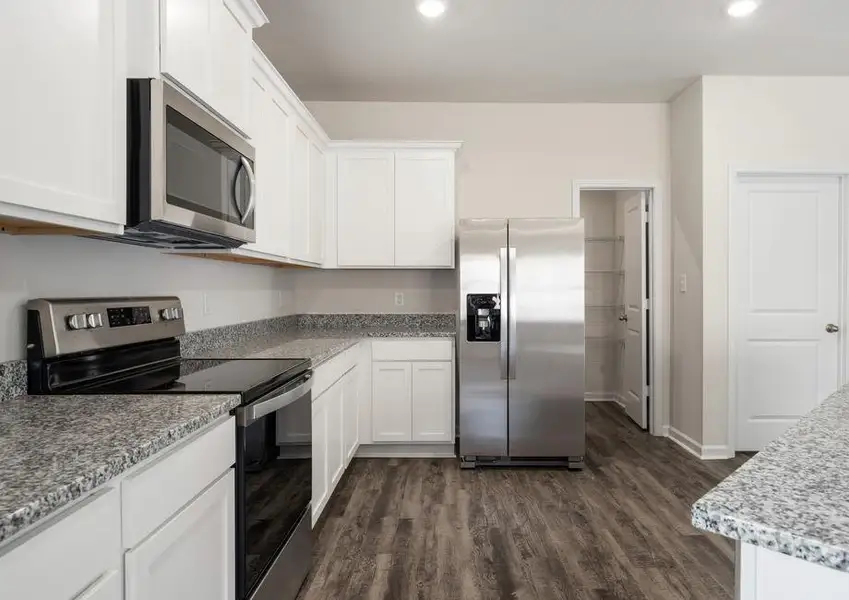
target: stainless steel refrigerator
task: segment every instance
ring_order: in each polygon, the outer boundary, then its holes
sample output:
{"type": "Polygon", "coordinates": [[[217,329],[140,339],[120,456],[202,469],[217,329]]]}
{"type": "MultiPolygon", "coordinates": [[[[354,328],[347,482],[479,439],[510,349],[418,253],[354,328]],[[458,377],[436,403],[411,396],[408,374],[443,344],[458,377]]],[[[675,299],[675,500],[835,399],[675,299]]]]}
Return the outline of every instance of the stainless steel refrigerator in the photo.
{"type": "Polygon", "coordinates": [[[458,370],[459,453],[463,466],[527,464],[559,464],[581,469],[585,452],[585,339],[584,226],[583,219],[470,219],[460,221],[458,244],[459,263],[458,370]]]}

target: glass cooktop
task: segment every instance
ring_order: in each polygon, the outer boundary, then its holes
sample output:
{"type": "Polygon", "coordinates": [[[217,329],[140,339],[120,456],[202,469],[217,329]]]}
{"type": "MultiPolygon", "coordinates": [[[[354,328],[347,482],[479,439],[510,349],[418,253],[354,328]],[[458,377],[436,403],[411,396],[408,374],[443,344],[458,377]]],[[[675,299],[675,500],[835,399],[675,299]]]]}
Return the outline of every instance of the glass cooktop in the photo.
{"type": "Polygon", "coordinates": [[[144,394],[148,393],[225,394],[242,394],[244,401],[284,384],[310,368],[309,359],[182,359],[178,362],[124,377],[97,383],[74,390],[74,394],[144,394]]]}

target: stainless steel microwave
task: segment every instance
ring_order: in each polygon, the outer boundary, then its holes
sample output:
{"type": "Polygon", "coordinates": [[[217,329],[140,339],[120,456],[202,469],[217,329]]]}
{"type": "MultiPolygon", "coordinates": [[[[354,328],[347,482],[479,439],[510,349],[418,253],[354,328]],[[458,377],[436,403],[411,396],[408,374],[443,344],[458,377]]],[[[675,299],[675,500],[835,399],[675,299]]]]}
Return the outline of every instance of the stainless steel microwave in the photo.
{"type": "Polygon", "coordinates": [[[169,82],[159,79],[129,79],[128,83],[127,224],[122,241],[138,245],[184,249],[234,248],[255,240],[255,213],[256,184],[254,172],[255,151],[245,138],[206,108],[169,82]]]}

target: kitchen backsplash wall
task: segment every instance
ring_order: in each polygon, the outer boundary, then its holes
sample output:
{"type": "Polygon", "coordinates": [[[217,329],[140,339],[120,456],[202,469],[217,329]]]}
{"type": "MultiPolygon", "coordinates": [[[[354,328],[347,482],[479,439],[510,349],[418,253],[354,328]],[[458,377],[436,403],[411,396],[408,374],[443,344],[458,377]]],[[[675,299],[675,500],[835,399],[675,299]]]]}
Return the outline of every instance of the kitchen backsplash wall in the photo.
{"type": "Polygon", "coordinates": [[[298,270],[295,279],[295,312],[308,314],[321,313],[450,313],[456,311],[456,272],[452,270],[344,270],[318,271],[298,270]],[[396,304],[396,293],[403,294],[403,305],[396,304]]]}
{"type": "Polygon", "coordinates": [[[24,305],[28,299],[39,297],[73,297],[157,295],[177,295],[184,305],[187,330],[191,331],[287,315],[295,312],[294,275],[292,271],[163,254],[157,250],[140,248],[106,241],[63,236],[18,236],[0,235],[0,363],[25,358],[24,305]]]}

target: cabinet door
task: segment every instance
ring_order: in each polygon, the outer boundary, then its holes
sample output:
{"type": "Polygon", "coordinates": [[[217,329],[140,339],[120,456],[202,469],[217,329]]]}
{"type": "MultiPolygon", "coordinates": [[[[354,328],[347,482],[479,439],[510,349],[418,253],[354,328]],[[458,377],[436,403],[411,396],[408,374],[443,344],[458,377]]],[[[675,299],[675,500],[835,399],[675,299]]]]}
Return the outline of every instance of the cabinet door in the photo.
{"type": "Polygon", "coordinates": [[[453,389],[452,362],[418,362],[412,364],[412,440],[419,442],[451,442],[453,431],[453,389]]]}
{"type": "Polygon", "coordinates": [[[74,597],[74,600],[121,600],[123,599],[121,574],[116,570],[109,572],[95,582],[79,595],[74,597]]]}
{"type": "Polygon", "coordinates": [[[266,134],[268,137],[271,157],[265,175],[268,185],[265,192],[269,197],[266,203],[269,207],[269,217],[260,223],[265,236],[269,241],[270,252],[279,256],[292,257],[290,209],[291,194],[289,186],[291,154],[290,132],[292,116],[291,109],[283,98],[274,93],[271,103],[271,113],[266,134]]]}
{"type": "Polygon", "coordinates": [[[68,215],[110,223],[113,227],[92,225],[95,230],[116,231],[114,224],[126,223],[126,190],[125,186],[126,126],[126,0],[41,0],[37,2],[10,1],[0,2],[0,62],[6,83],[0,96],[0,131],[5,142],[0,147],[0,214],[6,204],[52,212],[49,222],[64,222],[55,215],[68,215]]]}
{"type": "Polygon", "coordinates": [[[255,150],[254,170],[256,175],[255,203],[256,242],[245,244],[244,248],[267,253],[272,250],[267,228],[272,218],[273,207],[268,204],[274,198],[271,194],[273,168],[272,153],[272,140],[269,134],[272,115],[271,98],[268,82],[257,69],[252,75],[249,88],[250,114],[247,132],[251,138],[251,143],[255,150]]]}
{"type": "Polygon", "coordinates": [[[213,65],[210,54],[213,45],[211,25],[215,11],[213,0],[161,0],[161,18],[162,28],[160,42],[161,46],[160,65],[162,73],[167,75],[206,102],[213,106],[211,78],[213,65]]]}
{"type": "Polygon", "coordinates": [[[125,554],[126,600],[233,600],[235,596],[235,477],[231,469],[138,546],[125,554]]]}
{"type": "Polygon", "coordinates": [[[295,121],[293,129],[292,149],[291,194],[291,212],[287,227],[291,237],[291,258],[306,261],[310,260],[310,235],[311,231],[310,214],[310,140],[299,122],[295,121]]]}
{"type": "Polygon", "coordinates": [[[395,154],[395,267],[454,267],[454,225],[455,221],[454,194],[454,156],[452,152],[438,151],[404,151],[395,154]]]}
{"type": "Polygon", "coordinates": [[[372,432],[373,442],[407,442],[412,440],[411,423],[411,363],[401,362],[373,362],[372,432]]]}
{"type": "Polygon", "coordinates": [[[310,225],[309,242],[309,261],[320,265],[324,258],[324,238],[326,191],[326,157],[323,151],[313,140],[310,144],[309,169],[309,194],[310,198],[309,205],[309,221],[310,225]]]}
{"type": "Polygon", "coordinates": [[[345,468],[349,464],[355,453],[359,444],[359,403],[360,367],[356,366],[343,377],[343,404],[342,411],[343,433],[344,461],[345,468]]]}
{"type": "Polygon", "coordinates": [[[238,128],[246,131],[248,124],[247,106],[248,102],[247,98],[251,75],[252,28],[240,21],[232,11],[229,0],[211,0],[211,45],[213,63],[211,101],[218,112],[238,128]]]}
{"type": "Polygon", "coordinates": [[[350,152],[339,152],[337,159],[337,243],[338,265],[359,267],[378,266],[393,266],[395,258],[394,157],[392,152],[376,151],[350,152]]]}
{"type": "Polygon", "coordinates": [[[327,397],[326,392],[313,400],[312,411],[312,526],[316,523],[328,499],[329,491],[328,462],[328,438],[329,434],[328,427],[327,397]]]}
{"type": "Polygon", "coordinates": [[[327,458],[330,484],[330,495],[341,477],[344,468],[343,427],[342,409],[343,405],[343,380],[341,379],[323,394],[327,397],[328,431],[327,458]]]}

